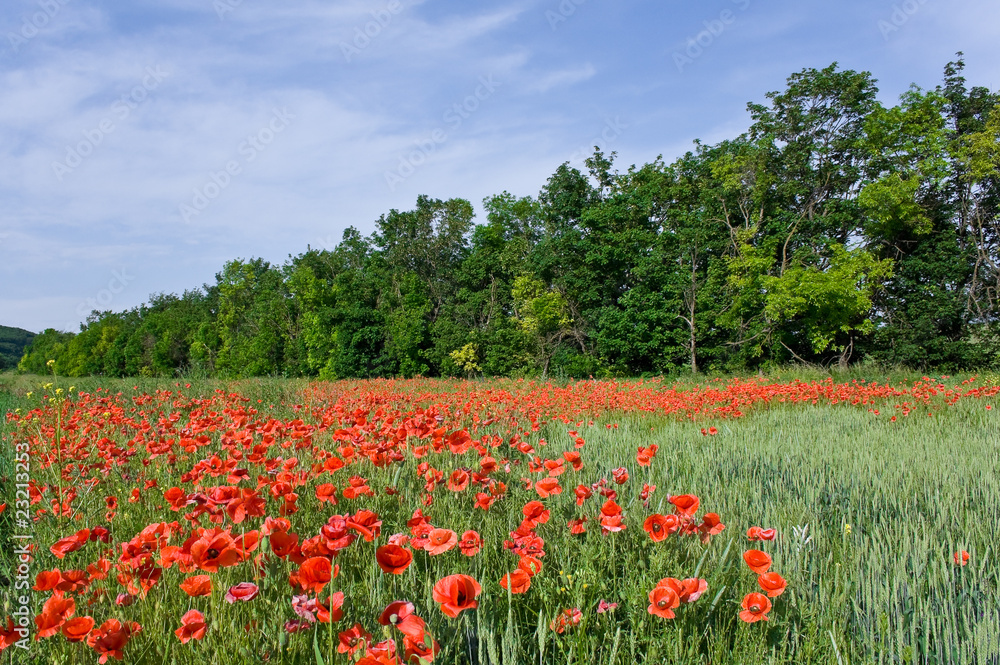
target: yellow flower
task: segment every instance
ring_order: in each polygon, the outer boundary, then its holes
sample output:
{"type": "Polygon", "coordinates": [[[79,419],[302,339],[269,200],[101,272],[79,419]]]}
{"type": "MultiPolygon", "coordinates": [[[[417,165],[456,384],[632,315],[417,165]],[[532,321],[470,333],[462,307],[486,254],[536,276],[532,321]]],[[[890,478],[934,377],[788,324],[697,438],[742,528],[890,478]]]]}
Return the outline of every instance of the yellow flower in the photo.
{"type": "Polygon", "coordinates": [[[61,388],[57,388],[55,392],[56,394],[57,395],[61,395],[63,391],[61,388]]]}
{"type": "Polygon", "coordinates": [[[30,399],[33,394],[33,393],[34,392],[30,391],[26,393],[26,397],[30,399]]]}
{"type": "Polygon", "coordinates": [[[850,524],[845,524],[844,527],[844,531],[845,535],[850,535],[852,530],[852,528],[850,524]]]}

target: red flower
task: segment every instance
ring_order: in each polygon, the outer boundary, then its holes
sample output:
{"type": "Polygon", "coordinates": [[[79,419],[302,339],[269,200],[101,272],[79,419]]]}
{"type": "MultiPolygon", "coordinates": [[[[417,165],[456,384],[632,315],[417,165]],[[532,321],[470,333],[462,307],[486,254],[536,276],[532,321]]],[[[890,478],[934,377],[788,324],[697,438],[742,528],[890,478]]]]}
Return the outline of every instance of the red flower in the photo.
{"type": "Polygon", "coordinates": [[[658,585],[648,593],[650,603],[647,610],[650,614],[658,616],[662,618],[671,619],[676,618],[673,609],[679,607],[680,601],[677,593],[671,586],[667,585],[660,586],[658,585]]]}
{"type": "Polygon", "coordinates": [[[59,559],[63,559],[65,555],[81,549],[89,541],[90,533],[90,529],[83,529],[72,535],[61,539],[50,547],[50,552],[59,559]]]}
{"type": "Polygon", "coordinates": [[[335,506],[337,503],[336,497],[337,489],[333,484],[325,483],[317,486],[315,490],[315,494],[320,503],[324,503],[328,502],[335,506]]]}
{"type": "Polygon", "coordinates": [[[358,650],[366,648],[372,637],[360,624],[355,624],[352,628],[347,631],[339,633],[339,644],[337,649],[338,653],[346,653],[352,655],[358,650]]]}
{"type": "Polygon", "coordinates": [[[411,563],[413,558],[412,554],[409,550],[394,544],[390,544],[379,547],[376,551],[376,562],[383,571],[387,573],[397,575],[402,574],[411,563]]]}
{"type": "Polygon", "coordinates": [[[447,529],[433,529],[428,535],[428,541],[424,549],[432,556],[438,555],[453,549],[458,542],[458,537],[455,532],[447,529]]]}
{"type": "Polygon", "coordinates": [[[767,572],[772,563],[771,557],[767,554],[758,550],[749,550],[744,553],[743,557],[749,568],[754,572],[758,574],[763,574],[767,572]]]}
{"type": "Polygon", "coordinates": [[[134,622],[124,622],[114,619],[110,619],[91,632],[87,639],[88,646],[95,650],[100,656],[98,663],[102,664],[107,662],[109,656],[119,660],[124,659],[123,650],[133,635],[141,631],[141,626],[134,622]]]}
{"type": "Polygon", "coordinates": [[[186,643],[192,639],[199,640],[204,638],[207,628],[203,615],[199,610],[191,609],[182,616],[181,625],[174,633],[180,640],[182,644],[186,643]]]}
{"type": "Polygon", "coordinates": [[[85,617],[79,617],[71,619],[62,625],[62,632],[68,642],[81,642],[86,639],[93,628],[95,622],[90,616],[85,617]]]}
{"type": "Polygon", "coordinates": [[[673,496],[668,499],[675,507],[675,512],[679,515],[691,517],[697,512],[700,502],[698,497],[690,494],[673,496]]]}
{"type": "Polygon", "coordinates": [[[759,576],[758,581],[759,585],[764,592],[771,598],[776,597],[782,594],[786,588],[787,584],[780,574],[776,572],[767,572],[759,576]]]}
{"type": "Polygon", "coordinates": [[[767,614],[770,610],[772,606],[768,597],[760,593],[748,593],[742,601],[743,610],[739,614],[739,618],[746,623],[753,623],[762,620],[768,620],[767,614]]]}
{"type": "Polygon", "coordinates": [[[772,528],[767,529],[757,526],[751,526],[747,532],[747,538],[751,541],[770,541],[774,539],[776,535],[776,530],[772,528]]]}
{"type": "Polygon", "coordinates": [[[660,542],[664,540],[671,534],[677,531],[679,525],[677,523],[676,518],[671,522],[666,516],[659,514],[652,514],[644,521],[643,528],[654,542],[660,542]]]}
{"type": "Polygon", "coordinates": [[[579,625],[582,618],[582,612],[577,608],[565,609],[557,615],[556,619],[550,622],[549,629],[561,635],[567,628],[579,625]]]}
{"type": "Polygon", "coordinates": [[[394,601],[384,609],[379,619],[379,623],[384,626],[392,625],[407,637],[417,641],[423,641],[426,625],[423,619],[413,613],[415,608],[412,603],[405,601],[394,601]]]}
{"type": "Polygon", "coordinates": [[[178,586],[190,597],[207,596],[211,594],[212,587],[211,578],[207,575],[198,575],[186,579],[178,586]]]}
{"type": "Polygon", "coordinates": [[[475,609],[478,605],[476,600],[482,589],[477,581],[468,575],[457,574],[444,577],[435,584],[432,594],[434,601],[439,603],[444,614],[451,618],[456,618],[461,611],[468,609],[475,609]]]}
{"type": "Polygon", "coordinates": [[[458,544],[463,555],[471,557],[476,555],[482,549],[482,540],[478,532],[471,530],[464,532],[461,539],[458,544]]]}
{"type": "Polygon", "coordinates": [[[708,543],[710,536],[716,535],[720,533],[725,529],[725,525],[721,523],[719,515],[712,513],[706,513],[701,524],[698,528],[700,534],[700,538],[703,543],[708,543]]]}
{"type": "Polygon", "coordinates": [[[225,600],[231,604],[237,601],[248,602],[257,596],[259,592],[259,587],[255,584],[247,582],[243,582],[235,585],[229,588],[225,595],[225,600]]]}
{"type": "Polygon", "coordinates": [[[967,565],[970,559],[970,554],[966,551],[956,551],[953,556],[955,565],[962,566],[967,565]]]}
{"type": "Polygon", "coordinates": [[[470,478],[469,473],[461,469],[453,471],[449,478],[447,486],[450,491],[457,492],[464,491],[469,486],[470,478]]]}
{"type": "Polygon", "coordinates": [[[318,594],[335,575],[332,568],[330,560],[324,557],[311,557],[303,562],[298,571],[298,578],[299,584],[304,591],[313,591],[318,594]]]}
{"type": "Polygon", "coordinates": [[[628,480],[629,476],[627,469],[624,467],[620,467],[613,470],[612,473],[613,480],[619,485],[623,484],[628,480]]]}
{"type": "Polygon", "coordinates": [[[520,567],[505,575],[500,581],[500,586],[505,589],[509,589],[512,594],[520,594],[528,591],[531,584],[531,576],[520,567]]]}
{"type": "Polygon", "coordinates": [[[542,502],[537,500],[529,501],[523,508],[522,511],[526,521],[530,521],[532,527],[539,524],[544,524],[548,522],[550,517],[550,511],[547,510],[542,502]]]}

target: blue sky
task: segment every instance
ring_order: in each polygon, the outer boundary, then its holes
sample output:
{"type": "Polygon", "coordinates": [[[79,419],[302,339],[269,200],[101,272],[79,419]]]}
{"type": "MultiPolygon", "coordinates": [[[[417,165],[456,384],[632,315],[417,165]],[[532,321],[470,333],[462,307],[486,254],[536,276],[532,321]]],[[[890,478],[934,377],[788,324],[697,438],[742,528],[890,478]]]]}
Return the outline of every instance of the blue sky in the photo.
{"type": "Polygon", "coordinates": [[[870,71],[878,79],[883,101],[890,104],[913,83],[933,88],[956,51],[965,51],[969,84],[1000,88],[999,25],[994,0],[940,0],[809,2],[746,0],[608,2],[597,0],[330,0],[3,0],[0,35],[0,325],[75,330],[92,308],[119,310],[139,305],[153,292],[179,292],[212,281],[226,260],[259,256],[278,263],[308,247],[334,246],[349,225],[368,235],[381,213],[412,208],[418,195],[468,198],[480,211],[482,198],[503,191],[534,196],[558,165],[568,160],[578,167],[593,144],[619,153],[619,167],[682,155],[696,138],[711,143],[737,135],[748,127],[746,104],[782,87],[790,73],[840,62],[841,68],[870,71]]]}

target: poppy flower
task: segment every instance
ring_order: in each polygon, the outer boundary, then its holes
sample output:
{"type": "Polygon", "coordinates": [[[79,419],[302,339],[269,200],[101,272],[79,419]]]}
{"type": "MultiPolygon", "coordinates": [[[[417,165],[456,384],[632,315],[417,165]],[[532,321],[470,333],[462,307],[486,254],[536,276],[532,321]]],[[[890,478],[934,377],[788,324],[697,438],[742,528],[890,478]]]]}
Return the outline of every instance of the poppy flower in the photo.
{"type": "Polygon", "coordinates": [[[568,628],[578,625],[582,618],[582,612],[577,608],[564,609],[564,610],[557,615],[556,619],[550,622],[549,629],[554,630],[557,634],[561,634],[568,628]]]}
{"type": "Polygon", "coordinates": [[[482,549],[482,540],[478,532],[471,530],[464,532],[461,539],[458,544],[459,548],[463,555],[471,557],[476,555],[482,549]]]}
{"type": "Polygon", "coordinates": [[[352,628],[338,634],[339,643],[337,649],[338,653],[353,655],[358,649],[365,649],[371,641],[372,637],[360,624],[355,624],[352,628]]]}
{"type": "Polygon", "coordinates": [[[186,579],[178,586],[190,597],[207,596],[211,594],[212,587],[211,578],[207,575],[198,575],[186,579]]]}
{"type": "Polygon", "coordinates": [[[393,626],[406,636],[414,640],[422,641],[425,631],[426,625],[423,619],[414,614],[414,607],[412,603],[405,601],[394,601],[387,606],[380,615],[379,623],[384,626],[393,626]]]}
{"type": "Polygon", "coordinates": [[[582,506],[585,500],[592,496],[592,490],[584,485],[578,485],[574,492],[576,496],[576,506],[582,506]]]}
{"type": "Polygon", "coordinates": [[[346,521],[346,526],[362,535],[366,542],[372,542],[375,538],[379,536],[382,522],[377,514],[371,511],[365,510],[361,510],[346,521]]]}
{"type": "Polygon", "coordinates": [[[749,550],[744,553],[743,557],[748,566],[754,573],[763,574],[767,572],[772,563],[771,557],[767,554],[758,550],[749,550]]]}
{"type": "Polygon", "coordinates": [[[586,516],[581,518],[576,518],[568,520],[568,528],[572,534],[581,534],[586,532],[586,524],[587,520],[586,516]]]}
{"type": "Polygon", "coordinates": [[[618,607],[618,603],[611,603],[604,599],[601,599],[598,604],[597,613],[600,614],[606,613],[611,611],[618,607]]]}
{"type": "Polygon", "coordinates": [[[404,650],[404,660],[408,663],[429,663],[433,661],[440,651],[440,644],[428,635],[425,634],[422,639],[413,639],[408,636],[404,636],[403,642],[404,650]]]}
{"type": "Polygon", "coordinates": [[[647,609],[648,613],[662,618],[671,619],[676,618],[673,609],[679,607],[680,601],[677,592],[671,587],[667,585],[657,586],[648,593],[650,603],[647,609]]]}
{"type": "Polygon", "coordinates": [[[67,641],[72,642],[80,642],[86,639],[93,628],[95,622],[90,616],[85,617],[78,617],[71,619],[62,625],[62,632],[67,641]]]}
{"type": "Polygon", "coordinates": [[[59,569],[54,569],[50,571],[41,571],[36,576],[35,584],[31,589],[38,591],[50,591],[56,588],[62,580],[62,575],[59,569]]]}
{"type": "Polygon", "coordinates": [[[35,617],[36,629],[35,639],[37,640],[50,637],[58,633],[63,624],[75,614],[75,602],[72,598],[64,597],[62,592],[56,591],[44,604],[41,613],[35,617]]]}
{"type": "Polygon", "coordinates": [[[270,533],[269,542],[273,553],[280,558],[285,558],[295,554],[298,544],[299,539],[297,534],[290,534],[283,531],[278,531],[270,533]]]}
{"type": "Polygon", "coordinates": [[[450,491],[457,492],[461,492],[468,488],[470,481],[469,472],[459,469],[454,471],[450,474],[447,486],[450,491]]]}
{"type": "Polygon", "coordinates": [[[512,572],[504,575],[500,582],[500,586],[508,590],[513,594],[521,594],[527,592],[531,585],[531,576],[526,571],[519,567],[512,572]]]}
{"type": "Polygon", "coordinates": [[[328,502],[333,505],[337,505],[336,495],[337,489],[334,485],[327,483],[318,485],[315,489],[315,494],[320,503],[324,503],[328,502]]]}
{"type": "Polygon", "coordinates": [[[758,583],[762,590],[771,598],[776,597],[782,594],[786,588],[787,584],[780,574],[776,572],[768,572],[758,576],[758,583]]]}
{"type": "Polygon", "coordinates": [[[691,517],[697,512],[700,502],[699,497],[689,494],[672,496],[667,500],[675,506],[675,512],[679,515],[691,517]]]}
{"type": "Polygon", "coordinates": [[[340,621],[343,617],[343,612],[342,607],[345,597],[343,592],[339,591],[330,595],[328,599],[329,606],[325,605],[321,601],[316,600],[316,617],[320,623],[328,623],[340,621]]]}
{"type": "Polygon", "coordinates": [[[615,469],[611,472],[613,479],[615,483],[621,485],[628,481],[629,475],[627,469],[624,467],[620,467],[615,469]]]}
{"type": "Polygon", "coordinates": [[[431,556],[439,555],[452,549],[458,542],[458,537],[455,532],[447,529],[433,529],[428,535],[428,541],[424,548],[431,556]]]}
{"type": "Polygon", "coordinates": [[[255,584],[247,582],[242,582],[230,587],[224,596],[226,601],[232,604],[238,601],[245,602],[250,601],[258,595],[259,591],[259,587],[255,584]]]}
{"type": "Polygon", "coordinates": [[[197,567],[209,573],[216,573],[221,568],[235,565],[241,561],[241,554],[236,548],[231,534],[221,530],[214,530],[205,533],[190,544],[189,551],[192,563],[197,567]]]}
{"type": "Polygon", "coordinates": [[[776,535],[776,530],[772,528],[767,529],[757,526],[751,526],[747,532],[747,538],[751,541],[769,541],[774,539],[776,535]]]}
{"type": "Polygon", "coordinates": [[[141,626],[135,622],[124,622],[114,619],[110,619],[97,628],[92,630],[87,639],[87,644],[100,655],[98,663],[102,664],[107,662],[109,656],[119,660],[124,658],[123,650],[133,636],[141,631],[141,626]]]}
{"type": "Polygon", "coordinates": [[[6,628],[1,622],[0,625],[0,652],[2,652],[6,649],[22,639],[21,635],[12,618],[8,616],[6,628]]]}
{"type": "Polygon", "coordinates": [[[66,555],[82,548],[89,541],[90,533],[90,529],[82,529],[74,534],[56,541],[50,548],[50,552],[59,559],[63,559],[66,555]]]}
{"type": "Polygon", "coordinates": [[[192,639],[199,640],[204,638],[207,628],[203,614],[195,608],[185,613],[181,619],[181,626],[173,632],[180,640],[183,645],[192,639]]]}
{"type": "Polygon", "coordinates": [[[461,611],[468,609],[474,609],[479,605],[475,599],[481,593],[481,588],[478,582],[468,575],[458,574],[444,577],[435,584],[432,593],[434,601],[440,604],[441,610],[445,615],[451,618],[456,618],[461,611]]]}
{"type": "Polygon", "coordinates": [[[556,495],[561,494],[562,488],[555,478],[548,477],[541,480],[535,484],[535,488],[538,494],[541,498],[545,498],[551,495],[556,495]]]}
{"type": "Polygon", "coordinates": [[[666,539],[669,535],[677,530],[678,524],[669,522],[666,516],[659,514],[652,514],[644,522],[643,527],[653,542],[660,542],[666,539]]]}
{"type": "Polygon", "coordinates": [[[530,521],[533,525],[544,524],[548,522],[550,517],[550,511],[546,509],[543,503],[537,500],[529,501],[523,508],[522,513],[526,520],[530,521]]]}
{"type": "Polygon", "coordinates": [[[528,555],[523,555],[518,562],[518,568],[522,570],[531,577],[535,576],[542,571],[543,565],[540,559],[536,557],[528,555]]]}
{"type": "Polygon", "coordinates": [[[703,520],[698,529],[702,543],[707,543],[711,536],[719,534],[725,529],[725,525],[721,523],[720,515],[713,513],[707,513],[703,516],[703,520]]]}
{"type": "Polygon", "coordinates": [[[771,609],[772,605],[768,597],[763,594],[754,592],[746,595],[743,600],[742,605],[743,610],[739,613],[739,618],[746,623],[753,623],[762,620],[768,620],[767,614],[771,609]]]}
{"type": "Polygon", "coordinates": [[[376,549],[376,562],[383,571],[387,573],[397,575],[401,574],[405,571],[412,561],[413,557],[412,553],[407,549],[398,545],[392,544],[387,544],[376,549]]]}
{"type": "Polygon", "coordinates": [[[970,559],[970,554],[966,551],[956,551],[953,556],[955,565],[962,566],[967,565],[970,559]]]}
{"type": "Polygon", "coordinates": [[[303,562],[298,571],[298,578],[299,584],[304,591],[313,591],[318,594],[334,576],[332,566],[330,560],[324,557],[311,557],[303,562]]]}

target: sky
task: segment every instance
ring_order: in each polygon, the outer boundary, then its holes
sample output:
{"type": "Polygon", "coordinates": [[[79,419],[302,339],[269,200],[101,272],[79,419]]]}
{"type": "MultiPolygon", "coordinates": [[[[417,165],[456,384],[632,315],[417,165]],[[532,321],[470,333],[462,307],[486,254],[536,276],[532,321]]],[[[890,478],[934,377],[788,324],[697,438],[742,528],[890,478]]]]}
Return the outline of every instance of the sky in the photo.
{"type": "Polygon", "coordinates": [[[181,293],[210,282],[231,259],[261,257],[277,265],[309,248],[334,248],[349,225],[368,235],[381,214],[414,208],[418,196],[468,199],[482,221],[482,199],[495,194],[536,195],[560,163],[581,167],[594,146],[617,153],[617,168],[676,158],[692,148],[695,138],[710,144],[739,135],[748,128],[747,102],[761,103],[794,72],[831,65],[874,74],[883,103],[892,104],[913,84],[932,89],[941,82],[943,66],[963,50],[968,84],[1000,89],[999,22],[994,0],[846,0],[822,3],[787,0],[475,0],[4,0],[0,16],[0,324],[28,329],[76,331],[92,309],[121,311],[140,305],[155,293],[181,293]]]}

